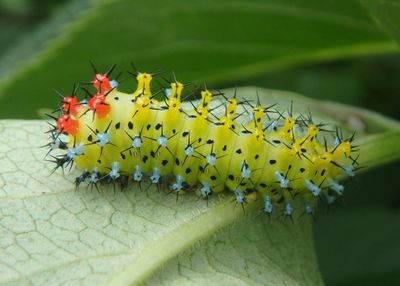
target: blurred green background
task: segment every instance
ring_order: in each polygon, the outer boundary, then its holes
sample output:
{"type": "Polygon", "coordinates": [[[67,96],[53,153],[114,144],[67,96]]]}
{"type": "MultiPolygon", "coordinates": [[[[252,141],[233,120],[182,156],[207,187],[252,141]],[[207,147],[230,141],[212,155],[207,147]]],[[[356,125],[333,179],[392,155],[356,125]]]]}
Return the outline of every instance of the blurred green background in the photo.
{"type": "MultiPolygon", "coordinates": [[[[227,1],[153,1],[149,3],[134,1],[78,1],[0,0],[0,118],[39,118],[45,108],[54,108],[57,99],[51,89],[56,88],[65,93],[69,92],[74,81],[90,80],[92,72],[87,62],[92,59],[103,71],[116,62],[120,71],[128,69],[131,60],[140,69],[174,71],[180,79],[200,84],[205,79],[212,88],[250,85],[294,91],[313,98],[335,101],[367,108],[400,120],[400,55],[394,39],[400,39],[400,5],[399,1],[318,1],[227,1]]],[[[343,206],[317,215],[315,227],[315,240],[322,275],[327,285],[400,285],[400,189],[396,179],[400,164],[395,163],[359,176],[348,186],[343,206]]],[[[129,91],[134,89],[134,81],[125,73],[121,89],[129,91]]]]}

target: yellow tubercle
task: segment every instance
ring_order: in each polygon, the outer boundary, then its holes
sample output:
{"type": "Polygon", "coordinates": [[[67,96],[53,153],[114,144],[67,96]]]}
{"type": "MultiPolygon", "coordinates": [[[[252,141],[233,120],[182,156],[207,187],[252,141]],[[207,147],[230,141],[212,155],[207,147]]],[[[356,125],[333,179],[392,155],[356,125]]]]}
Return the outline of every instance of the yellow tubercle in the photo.
{"type": "Polygon", "coordinates": [[[172,83],[171,84],[171,92],[167,101],[168,110],[166,110],[166,112],[164,116],[160,116],[159,120],[162,120],[162,124],[166,126],[170,126],[173,130],[177,128],[177,124],[179,125],[183,119],[183,114],[179,113],[181,106],[181,96],[183,89],[183,84],[179,82],[174,82],[172,83]]]}
{"type": "Polygon", "coordinates": [[[174,82],[172,83],[171,84],[171,92],[167,102],[170,110],[172,109],[175,110],[179,110],[181,106],[181,96],[183,89],[183,84],[179,82],[174,82]]]}
{"type": "Polygon", "coordinates": [[[308,126],[306,137],[309,137],[308,140],[312,140],[317,135],[319,131],[319,129],[316,125],[312,124],[308,126]]]}
{"type": "Polygon", "coordinates": [[[287,117],[284,122],[284,124],[280,130],[279,131],[281,136],[286,139],[290,139],[292,135],[291,133],[293,126],[294,128],[295,122],[295,121],[293,117],[287,117]]]}
{"type": "Polygon", "coordinates": [[[309,125],[307,129],[307,133],[302,137],[296,139],[295,141],[301,145],[310,146],[310,144],[313,144],[313,141],[319,131],[319,128],[316,126],[312,124],[310,125],[309,125]]]}
{"type": "Polygon", "coordinates": [[[311,150],[315,149],[315,144],[313,141],[316,135],[318,134],[319,130],[315,125],[310,125],[307,130],[307,132],[304,136],[297,138],[293,138],[294,142],[291,144],[291,148],[289,152],[293,155],[305,153],[309,152],[311,150]]]}
{"type": "Polygon", "coordinates": [[[302,148],[300,144],[296,142],[295,142],[290,146],[291,148],[290,150],[289,148],[289,153],[293,156],[297,154],[301,154],[302,152],[301,150],[302,148]]]}
{"type": "Polygon", "coordinates": [[[347,141],[343,141],[339,143],[339,145],[331,149],[331,154],[332,152],[333,156],[335,159],[343,156],[343,155],[347,158],[349,158],[351,154],[351,142],[347,141]]]}
{"type": "Polygon", "coordinates": [[[257,141],[263,141],[265,137],[264,134],[262,118],[264,115],[264,108],[260,107],[262,106],[258,106],[253,109],[254,122],[255,125],[253,133],[257,141]]]}
{"type": "Polygon", "coordinates": [[[253,111],[254,120],[255,128],[262,131],[263,127],[262,126],[262,118],[264,114],[264,109],[260,106],[256,107],[255,107],[253,111]]]}
{"type": "Polygon", "coordinates": [[[234,121],[236,116],[237,107],[238,105],[236,99],[229,99],[228,102],[227,106],[226,117],[230,119],[230,121],[234,121]]]}
{"type": "Polygon", "coordinates": [[[136,97],[139,97],[144,95],[146,96],[150,96],[151,92],[151,85],[152,75],[147,73],[138,73],[137,78],[136,76],[137,82],[137,88],[133,95],[136,97]]]}
{"type": "Polygon", "coordinates": [[[202,91],[201,92],[201,100],[197,108],[196,109],[198,117],[200,117],[206,119],[208,116],[209,103],[211,102],[212,98],[212,94],[210,91],[206,90],[202,91]]]}
{"type": "Polygon", "coordinates": [[[229,129],[233,128],[234,130],[236,127],[235,121],[236,117],[237,105],[237,101],[234,99],[229,99],[228,102],[225,116],[222,116],[219,120],[220,125],[225,127],[229,129]]]}
{"type": "Polygon", "coordinates": [[[133,106],[130,111],[129,114],[136,126],[140,128],[148,121],[150,112],[151,98],[150,100],[151,94],[151,85],[152,75],[147,73],[138,73],[137,78],[137,88],[133,95],[134,98],[131,100],[134,102],[133,106]]]}

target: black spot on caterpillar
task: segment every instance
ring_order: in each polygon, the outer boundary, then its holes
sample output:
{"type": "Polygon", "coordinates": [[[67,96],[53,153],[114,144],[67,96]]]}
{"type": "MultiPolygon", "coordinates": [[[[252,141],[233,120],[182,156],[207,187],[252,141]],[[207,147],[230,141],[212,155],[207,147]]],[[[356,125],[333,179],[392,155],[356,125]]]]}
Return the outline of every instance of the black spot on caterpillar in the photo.
{"type": "Polygon", "coordinates": [[[170,178],[169,187],[174,192],[197,189],[205,199],[214,192],[232,190],[236,203],[246,203],[250,195],[257,194],[264,202],[263,212],[270,214],[276,206],[288,217],[293,213],[293,201],[295,196],[304,202],[304,213],[313,214],[318,196],[325,196],[330,203],[343,194],[343,187],[337,179],[347,176],[353,176],[357,166],[357,158],[353,158],[353,136],[345,139],[337,128],[333,144],[329,144],[321,134],[325,132],[320,124],[313,123],[311,115],[294,117],[290,108],[286,115],[275,109],[275,105],[265,108],[259,102],[237,101],[236,91],[231,99],[221,93],[215,94],[206,88],[200,92],[200,102],[181,102],[184,85],[175,79],[164,89],[165,101],[155,101],[151,88],[152,74],[136,72],[138,87],[132,95],[117,91],[117,81],[108,79],[113,68],[104,74],[96,73],[91,83],[95,89],[93,93],[86,90],[90,99],[78,101],[76,87],[72,95],[63,97],[59,117],[52,117],[57,123],[50,131],[51,137],[50,150],[61,149],[64,154],[51,157],[57,168],[71,167],[74,162],[83,172],[75,181],[77,187],[83,183],[97,187],[98,182],[119,183],[125,187],[129,181],[140,182],[146,180],[157,186],[163,178],[170,178]],[[69,142],[62,141],[61,133],[69,136],[69,142]]]}

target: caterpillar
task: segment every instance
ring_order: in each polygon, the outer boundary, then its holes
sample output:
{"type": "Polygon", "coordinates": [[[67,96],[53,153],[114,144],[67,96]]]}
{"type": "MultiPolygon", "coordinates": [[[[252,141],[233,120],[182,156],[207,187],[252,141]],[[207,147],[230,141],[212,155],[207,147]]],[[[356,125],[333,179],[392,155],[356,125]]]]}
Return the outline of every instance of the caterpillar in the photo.
{"type": "Polygon", "coordinates": [[[264,108],[259,101],[239,100],[236,91],[229,97],[223,93],[210,91],[207,87],[199,91],[200,99],[196,101],[184,101],[184,90],[188,85],[180,82],[173,76],[173,80],[166,80],[168,85],[152,94],[151,82],[158,74],[135,71],[137,90],[130,95],[117,90],[118,82],[109,78],[116,65],[102,74],[92,65],[95,74],[93,80],[89,82],[93,90],[84,89],[87,99],[78,100],[78,88],[76,84],[71,95],[65,96],[59,93],[61,100],[57,116],[49,115],[54,121],[49,129],[50,141],[47,146],[55,166],[54,170],[69,168],[74,164],[83,171],[75,180],[76,189],[85,182],[92,189],[102,183],[119,184],[123,190],[131,182],[146,183],[160,187],[161,182],[167,184],[170,191],[177,194],[193,190],[206,199],[212,194],[226,190],[232,192],[235,203],[242,205],[257,197],[263,200],[263,212],[271,215],[276,208],[283,216],[291,216],[294,211],[294,200],[302,201],[304,214],[314,214],[319,197],[323,197],[331,204],[343,195],[344,187],[340,182],[344,177],[353,177],[358,165],[354,152],[359,152],[353,144],[354,134],[345,140],[339,128],[334,131],[325,130],[323,123],[314,123],[311,114],[294,116],[292,109],[280,113],[274,103],[264,108]],[[156,95],[164,97],[161,101],[155,99],[156,95]],[[334,133],[333,140],[325,139],[334,133]]]}

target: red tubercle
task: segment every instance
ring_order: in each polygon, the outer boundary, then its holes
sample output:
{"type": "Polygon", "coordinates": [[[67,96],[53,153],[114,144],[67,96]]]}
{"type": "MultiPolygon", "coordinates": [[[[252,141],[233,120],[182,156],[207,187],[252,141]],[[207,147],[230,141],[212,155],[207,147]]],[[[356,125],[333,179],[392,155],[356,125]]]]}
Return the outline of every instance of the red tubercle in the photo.
{"type": "Polygon", "coordinates": [[[88,102],[88,106],[90,110],[96,110],[96,109],[100,104],[104,103],[106,98],[103,94],[99,93],[93,95],[88,102]]]}
{"type": "Polygon", "coordinates": [[[63,100],[63,111],[64,111],[73,115],[75,115],[79,112],[84,108],[80,103],[77,98],[76,96],[65,96],[63,100]]]}
{"type": "Polygon", "coordinates": [[[57,121],[57,128],[59,132],[63,133],[67,133],[73,136],[75,136],[79,129],[79,120],[74,119],[70,114],[64,114],[60,116],[60,117],[57,121]]]}
{"type": "Polygon", "coordinates": [[[91,99],[88,102],[88,106],[90,110],[94,110],[97,116],[100,118],[106,117],[110,111],[111,107],[105,102],[106,98],[106,96],[100,93],[96,93],[98,94],[93,95],[91,99]]]}
{"type": "Polygon", "coordinates": [[[107,104],[104,103],[99,105],[98,106],[95,111],[97,116],[100,118],[104,118],[105,117],[109,114],[111,107],[107,104]]]}
{"type": "Polygon", "coordinates": [[[112,90],[111,83],[110,85],[110,80],[107,75],[108,74],[103,74],[97,73],[91,83],[93,83],[92,84],[100,94],[105,94],[112,90]]]}

